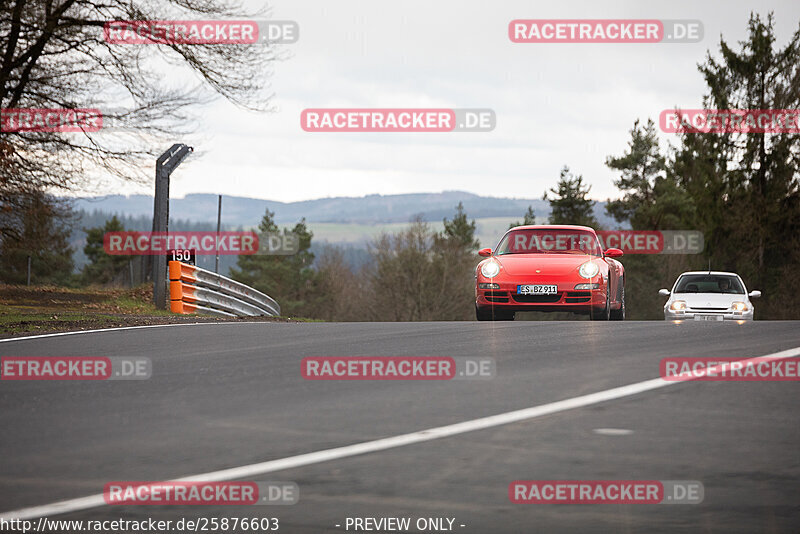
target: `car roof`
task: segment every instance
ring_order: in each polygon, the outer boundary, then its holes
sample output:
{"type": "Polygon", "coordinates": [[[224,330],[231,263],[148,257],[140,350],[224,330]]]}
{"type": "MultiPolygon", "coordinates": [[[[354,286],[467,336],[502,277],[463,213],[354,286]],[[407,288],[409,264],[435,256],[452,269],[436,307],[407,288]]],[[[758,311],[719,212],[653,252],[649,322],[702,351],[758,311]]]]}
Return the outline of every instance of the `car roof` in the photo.
{"type": "Polygon", "coordinates": [[[529,229],[540,229],[563,230],[578,230],[589,231],[593,233],[596,231],[592,228],[587,226],[573,225],[523,225],[519,226],[516,226],[508,230],[529,229]]]}
{"type": "Polygon", "coordinates": [[[679,276],[688,275],[720,275],[739,276],[738,274],[733,272],[713,271],[691,271],[689,272],[684,272],[679,276]]]}

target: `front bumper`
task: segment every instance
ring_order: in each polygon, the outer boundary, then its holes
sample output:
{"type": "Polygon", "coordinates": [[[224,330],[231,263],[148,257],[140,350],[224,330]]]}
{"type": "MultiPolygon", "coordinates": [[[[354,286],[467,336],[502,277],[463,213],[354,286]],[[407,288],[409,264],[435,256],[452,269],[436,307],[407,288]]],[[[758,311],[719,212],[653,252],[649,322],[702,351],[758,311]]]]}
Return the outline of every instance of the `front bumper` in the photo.
{"type": "Polygon", "coordinates": [[[709,311],[699,311],[688,309],[687,310],[675,311],[665,308],[664,311],[665,320],[719,320],[748,321],[753,320],[753,310],[752,308],[744,312],[735,312],[731,310],[709,311]],[[722,316],[722,320],[717,318],[722,316]]]}
{"type": "Polygon", "coordinates": [[[567,311],[577,313],[587,313],[592,309],[600,310],[605,308],[606,302],[606,292],[604,284],[599,289],[585,290],[574,290],[575,283],[586,283],[590,281],[583,281],[566,284],[556,283],[558,292],[554,295],[521,295],[516,293],[517,289],[517,283],[499,283],[500,288],[492,289],[480,289],[476,284],[476,306],[480,309],[487,309],[491,308],[509,311],[567,311]]]}

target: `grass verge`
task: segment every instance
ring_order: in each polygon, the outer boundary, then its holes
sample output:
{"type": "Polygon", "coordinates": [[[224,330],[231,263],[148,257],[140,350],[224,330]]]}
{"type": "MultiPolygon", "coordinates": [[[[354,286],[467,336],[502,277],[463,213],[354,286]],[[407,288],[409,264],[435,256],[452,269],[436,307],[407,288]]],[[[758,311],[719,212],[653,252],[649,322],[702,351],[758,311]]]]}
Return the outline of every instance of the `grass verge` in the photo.
{"type": "Polygon", "coordinates": [[[306,321],[302,319],[259,317],[240,319],[231,319],[192,315],[179,315],[156,309],[152,302],[152,286],[145,285],[131,289],[85,288],[78,289],[48,286],[20,286],[0,284],[0,337],[13,337],[26,334],[49,333],[131,326],[204,322],[225,322],[245,320],[256,320],[286,322],[306,321]]]}

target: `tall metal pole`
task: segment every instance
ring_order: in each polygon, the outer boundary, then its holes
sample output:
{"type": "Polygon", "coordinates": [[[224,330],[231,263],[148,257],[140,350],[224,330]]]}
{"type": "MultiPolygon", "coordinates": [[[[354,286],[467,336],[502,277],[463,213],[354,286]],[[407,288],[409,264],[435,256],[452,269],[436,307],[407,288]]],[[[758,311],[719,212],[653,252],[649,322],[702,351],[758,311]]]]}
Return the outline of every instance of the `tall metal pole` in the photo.
{"type": "MultiPolygon", "coordinates": [[[[221,219],[222,199],[222,195],[218,195],[218,207],[217,230],[217,241],[218,243],[221,224],[221,219]]],[[[219,274],[219,249],[217,246],[216,250],[215,267],[215,273],[219,274]]]]}
{"type": "MultiPolygon", "coordinates": [[[[167,232],[168,228],[169,184],[169,177],[165,174],[161,165],[157,163],[156,167],[153,230],[154,234],[161,232],[167,232]]],[[[166,255],[159,254],[151,257],[153,269],[152,276],[154,284],[153,288],[154,300],[154,304],[157,309],[166,309],[166,255]]]]}
{"type": "MultiPolygon", "coordinates": [[[[169,181],[171,173],[194,149],[184,144],[174,144],[171,148],[162,154],[156,161],[155,178],[155,189],[153,227],[153,233],[168,233],[169,206],[169,181]]],[[[153,292],[154,296],[154,303],[157,309],[166,309],[166,254],[156,254],[153,258],[152,266],[153,268],[152,275],[154,286],[153,292]]]]}

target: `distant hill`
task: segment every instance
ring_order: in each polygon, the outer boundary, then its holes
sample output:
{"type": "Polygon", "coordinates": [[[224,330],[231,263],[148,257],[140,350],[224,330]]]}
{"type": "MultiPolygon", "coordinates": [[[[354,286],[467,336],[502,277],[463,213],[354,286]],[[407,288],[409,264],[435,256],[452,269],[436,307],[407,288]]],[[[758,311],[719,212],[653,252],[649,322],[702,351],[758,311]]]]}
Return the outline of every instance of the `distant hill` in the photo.
{"type": "MultiPolygon", "coordinates": [[[[276,223],[284,225],[294,224],[304,216],[309,223],[341,223],[358,224],[405,223],[420,214],[425,221],[440,221],[445,217],[451,217],[457,204],[462,201],[470,219],[508,217],[521,219],[530,204],[538,217],[546,217],[549,213],[549,203],[540,199],[520,199],[485,197],[461,191],[450,191],[441,193],[427,193],[392,195],[370,195],[363,197],[335,197],[287,203],[275,201],[232,196],[223,196],[222,224],[229,227],[236,226],[251,227],[257,225],[267,208],[276,214],[276,223]]],[[[125,215],[129,217],[152,216],[153,198],[147,195],[111,196],[77,199],[74,208],[88,212],[98,211],[125,215]]],[[[217,213],[217,196],[212,194],[191,194],[170,201],[170,218],[196,222],[215,222],[217,213]]],[[[614,221],[606,217],[604,211],[605,202],[598,202],[595,208],[595,215],[602,226],[615,227],[614,221]]]]}

